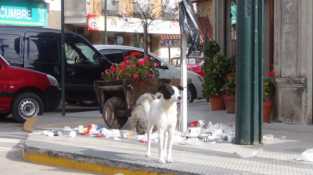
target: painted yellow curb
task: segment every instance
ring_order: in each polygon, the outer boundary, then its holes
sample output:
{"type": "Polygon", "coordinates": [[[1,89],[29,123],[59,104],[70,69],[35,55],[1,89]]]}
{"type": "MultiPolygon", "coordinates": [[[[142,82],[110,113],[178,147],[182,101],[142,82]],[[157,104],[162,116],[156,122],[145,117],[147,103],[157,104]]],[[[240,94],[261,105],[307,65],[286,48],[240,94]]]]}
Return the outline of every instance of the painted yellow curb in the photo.
{"type": "Polygon", "coordinates": [[[67,158],[58,157],[49,155],[46,153],[40,153],[27,151],[23,153],[23,159],[27,161],[29,161],[36,164],[40,164],[59,167],[67,168],[72,169],[89,172],[98,174],[111,175],[173,175],[175,174],[165,173],[161,173],[148,171],[123,168],[115,167],[94,163],[79,161],[67,158]]]}

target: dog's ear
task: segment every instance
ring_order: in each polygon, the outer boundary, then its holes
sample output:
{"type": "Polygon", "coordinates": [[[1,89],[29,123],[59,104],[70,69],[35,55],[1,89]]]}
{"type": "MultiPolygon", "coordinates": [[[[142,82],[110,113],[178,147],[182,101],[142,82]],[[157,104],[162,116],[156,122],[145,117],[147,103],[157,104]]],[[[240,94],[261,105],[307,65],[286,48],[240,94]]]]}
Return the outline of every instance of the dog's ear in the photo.
{"type": "Polygon", "coordinates": [[[181,91],[185,90],[184,89],[183,87],[179,85],[179,86],[176,87],[181,91]]]}

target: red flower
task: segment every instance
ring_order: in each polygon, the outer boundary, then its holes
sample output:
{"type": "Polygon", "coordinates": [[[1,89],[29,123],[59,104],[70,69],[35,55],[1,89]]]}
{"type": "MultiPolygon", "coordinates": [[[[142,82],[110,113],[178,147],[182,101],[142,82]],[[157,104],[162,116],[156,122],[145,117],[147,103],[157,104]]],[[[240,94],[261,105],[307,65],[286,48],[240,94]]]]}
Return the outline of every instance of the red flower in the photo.
{"type": "Polygon", "coordinates": [[[125,59],[124,62],[127,66],[128,65],[130,64],[130,61],[127,59],[125,59]]]}
{"type": "Polygon", "coordinates": [[[112,65],[110,69],[112,73],[115,73],[116,71],[116,66],[114,65],[112,65]]]}
{"type": "Polygon", "coordinates": [[[123,63],[120,63],[119,68],[122,72],[123,71],[127,68],[127,66],[125,62],[121,62],[123,63]]]}
{"type": "Polygon", "coordinates": [[[270,78],[274,78],[275,76],[275,72],[274,71],[270,71],[266,73],[266,76],[270,78]]]}
{"type": "Polygon", "coordinates": [[[150,57],[149,56],[145,56],[143,59],[144,59],[145,64],[148,64],[150,61],[150,57]]]}
{"type": "Polygon", "coordinates": [[[145,65],[145,59],[139,59],[138,62],[139,65],[141,66],[145,65]]]}
{"type": "Polygon", "coordinates": [[[158,63],[154,63],[154,67],[158,68],[159,66],[160,68],[160,64],[158,63]]]}

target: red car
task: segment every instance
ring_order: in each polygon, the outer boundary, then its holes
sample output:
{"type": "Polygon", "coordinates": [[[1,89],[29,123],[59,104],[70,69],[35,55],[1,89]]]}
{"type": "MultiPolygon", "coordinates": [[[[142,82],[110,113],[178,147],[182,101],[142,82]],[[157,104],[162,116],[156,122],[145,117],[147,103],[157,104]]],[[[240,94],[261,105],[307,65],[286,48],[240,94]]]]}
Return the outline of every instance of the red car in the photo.
{"type": "Polygon", "coordinates": [[[204,77],[205,74],[202,68],[203,62],[199,63],[201,64],[188,64],[187,66],[188,70],[192,71],[198,74],[202,77],[204,77]]]}
{"type": "Polygon", "coordinates": [[[60,99],[60,89],[58,83],[56,79],[50,75],[27,69],[11,66],[0,54],[0,116],[4,117],[11,113],[12,113],[14,119],[18,122],[24,122],[27,118],[41,114],[44,110],[55,109],[55,107],[59,105],[60,99]]]}

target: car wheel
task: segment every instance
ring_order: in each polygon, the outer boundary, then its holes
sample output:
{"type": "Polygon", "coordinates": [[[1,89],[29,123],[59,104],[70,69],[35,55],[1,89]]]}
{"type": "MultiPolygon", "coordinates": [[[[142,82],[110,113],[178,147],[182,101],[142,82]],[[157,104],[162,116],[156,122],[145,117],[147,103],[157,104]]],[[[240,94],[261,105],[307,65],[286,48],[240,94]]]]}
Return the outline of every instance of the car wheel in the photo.
{"type": "Polygon", "coordinates": [[[119,116],[119,109],[125,108],[125,104],[121,98],[117,97],[110,97],[104,104],[102,110],[102,116],[104,120],[108,127],[108,128],[115,129],[119,129],[123,127],[127,120],[127,118],[125,117],[119,116]]]}
{"type": "Polygon", "coordinates": [[[189,84],[191,85],[188,85],[187,94],[187,98],[189,103],[192,103],[196,97],[195,87],[194,89],[193,85],[189,84]]]}
{"type": "Polygon", "coordinates": [[[21,123],[25,121],[28,118],[32,117],[37,116],[43,112],[44,106],[43,108],[43,103],[41,99],[37,94],[29,92],[26,93],[18,94],[13,103],[13,107],[12,111],[13,117],[14,120],[21,123]]]}

